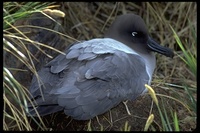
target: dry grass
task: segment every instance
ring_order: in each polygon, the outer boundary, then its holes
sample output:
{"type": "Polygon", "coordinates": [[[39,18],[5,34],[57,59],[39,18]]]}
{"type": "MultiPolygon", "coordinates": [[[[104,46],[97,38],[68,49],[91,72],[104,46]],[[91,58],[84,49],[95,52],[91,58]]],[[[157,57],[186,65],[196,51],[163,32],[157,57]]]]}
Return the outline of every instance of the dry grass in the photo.
{"type": "MultiPolygon", "coordinates": [[[[174,29],[181,40],[184,47],[186,47],[188,51],[192,51],[195,57],[196,57],[196,45],[197,17],[197,4],[192,2],[160,2],[162,3],[155,2],[151,3],[147,2],[142,3],[138,2],[137,3],[131,2],[93,2],[89,3],[81,2],[76,3],[74,2],[65,2],[55,4],[60,6],[55,9],[59,9],[65,13],[65,18],[58,21],[62,23],[62,28],[48,27],[49,28],[64,33],[64,42],[55,48],[62,51],[64,47],[78,40],[88,40],[94,38],[103,37],[103,34],[115,19],[117,15],[128,13],[134,13],[140,15],[144,20],[149,30],[150,34],[156,41],[175,50],[175,56],[172,60],[163,56],[157,56],[157,67],[154,74],[152,84],[153,87],[157,93],[158,98],[164,102],[165,107],[168,111],[173,110],[173,113],[176,112],[179,119],[180,130],[188,131],[196,128],[196,122],[192,117],[196,117],[195,110],[189,107],[191,103],[185,88],[186,86],[191,91],[193,96],[196,98],[196,74],[192,73],[188,66],[181,60],[179,56],[184,57],[184,55],[177,43],[173,35],[170,25],[174,29]],[[188,106],[186,107],[171,98],[175,98],[188,106]]],[[[144,103],[148,98],[142,98],[133,105],[132,103],[128,105],[131,111],[134,115],[128,117],[126,113],[122,114],[122,105],[120,105],[116,108],[97,119],[92,120],[91,122],[82,123],[72,120],[67,121],[67,119],[63,118],[62,122],[55,118],[61,118],[66,115],[60,117],[57,113],[44,119],[46,125],[53,130],[143,130],[148,117],[153,111],[155,119],[154,124],[148,129],[153,130],[162,130],[162,125],[156,108],[150,102],[144,103]],[[141,108],[145,113],[147,115],[142,115],[141,108]],[[48,120],[51,120],[51,123],[48,120]]],[[[23,63],[19,63],[19,59],[13,57],[10,59],[14,60],[14,64],[5,63],[7,68],[12,72],[14,76],[23,86],[28,88],[30,84],[30,70],[34,73],[36,72],[33,66],[36,62],[33,56],[28,53],[24,49],[29,45],[25,44],[16,46],[28,59],[26,64],[30,63],[30,66],[24,67],[23,63]],[[20,74],[24,74],[23,72],[19,72],[18,69],[29,71],[25,73],[29,78],[24,82],[25,79],[20,77],[20,74]]],[[[29,130],[24,128],[20,129],[15,127],[7,127],[3,130],[29,130]]],[[[53,57],[59,53],[46,52],[53,57]]],[[[4,36],[8,34],[10,35],[7,29],[5,29],[4,36]]],[[[45,54],[41,54],[45,59],[50,60],[45,54]]],[[[6,120],[4,125],[9,125],[6,120]]],[[[35,67],[39,67],[43,66],[41,64],[35,67]]],[[[170,121],[173,121],[170,114],[170,121]]],[[[34,45],[39,45],[35,42],[34,45]]],[[[45,47],[40,46],[41,49],[45,47]]],[[[36,34],[38,32],[32,32],[36,34]]]]}

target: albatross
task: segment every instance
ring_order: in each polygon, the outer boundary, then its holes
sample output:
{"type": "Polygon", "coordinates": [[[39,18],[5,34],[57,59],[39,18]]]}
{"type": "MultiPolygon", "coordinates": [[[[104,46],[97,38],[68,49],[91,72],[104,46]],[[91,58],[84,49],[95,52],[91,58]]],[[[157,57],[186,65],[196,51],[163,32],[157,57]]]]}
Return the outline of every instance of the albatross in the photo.
{"type": "Polygon", "coordinates": [[[171,58],[174,55],[172,50],[157,43],[149,36],[147,28],[143,20],[140,16],[133,14],[125,14],[117,17],[105,34],[103,38],[97,38],[76,43],[65,50],[65,54],[60,54],[48,63],[38,71],[38,76],[33,77],[29,90],[37,104],[35,105],[29,104],[29,115],[37,116],[34,107],[35,107],[40,115],[43,116],[63,110],[65,114],[77,120],[87,120],[104,113],[117,105],[121,102],[127,100],[134,100],[138,97],[146,92],[145,84],[151,84],[153,72],[156,66],[156,59],[153,51],[171,58]]]}

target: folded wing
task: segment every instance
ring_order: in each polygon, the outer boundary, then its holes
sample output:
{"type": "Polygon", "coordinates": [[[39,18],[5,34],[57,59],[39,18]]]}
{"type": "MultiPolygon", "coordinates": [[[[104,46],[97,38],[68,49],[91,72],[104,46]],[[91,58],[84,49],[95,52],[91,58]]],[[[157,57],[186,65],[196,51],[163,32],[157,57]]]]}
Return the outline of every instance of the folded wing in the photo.
{"type": "MultiPolygon", "coordinates": [[[[149,82],[149,76],[147,75],[144,60],[136,54],[132,53],[127,53],[122,50],[111,47],[103,41],[99,41],[94,41],[91,43],[84,42],[83,44],[76,44],[66,51],[66,55],[60,55],[50,62],[43,68],[38,72],[39,78],[41,82],[38,85],[38,81],[36,77],[33,78],[31,88],[30,86],[30,91],[33,95],[38,105],[37,109],[40,114],[44,115],[52,113],[60,110],[64,110],[66,114],[71,116],[75,119],[84,120],[90,119],[97,115],[104,113],[124,100],[129,99],[133,100],[139,96],[145,89],[144,84],[149,82]],[[41,91],[44,97],[44,101],[42,98],[41,91]],[[103,53],[103,48],[105,50],[103,53]]],[[[34,111],[31,113],[34,114],[34,111]]]]}

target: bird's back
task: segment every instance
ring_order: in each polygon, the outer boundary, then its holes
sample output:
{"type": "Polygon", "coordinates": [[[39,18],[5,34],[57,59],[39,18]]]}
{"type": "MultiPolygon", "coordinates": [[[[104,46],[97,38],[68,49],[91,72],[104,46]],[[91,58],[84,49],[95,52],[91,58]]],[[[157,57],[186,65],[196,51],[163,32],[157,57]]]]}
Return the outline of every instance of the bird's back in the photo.
{"type": "MultiPolygon", "coordinates": [[[[125,47],[126,50],[123,49],[123,44],[112,39],[105,39],[95,39],[76,44],[65,51],[66,55],[59,55],[45,66],[38,72],[39,80],[34,76],[30,89],[31,93],[35,99],[38,105],[37,110],[41,116],[62,110],[68,115],[73,117],[74,119],[85,120],[92,118],[97,115],[104,113],[124,100],[129,99],[135,100],[145,89],[144,84],[149,82],[150,78],[147,72],[144,59],[129,48],[125,47]]],[[[34,116],[34,110],[29,112],[34,116]]]]}

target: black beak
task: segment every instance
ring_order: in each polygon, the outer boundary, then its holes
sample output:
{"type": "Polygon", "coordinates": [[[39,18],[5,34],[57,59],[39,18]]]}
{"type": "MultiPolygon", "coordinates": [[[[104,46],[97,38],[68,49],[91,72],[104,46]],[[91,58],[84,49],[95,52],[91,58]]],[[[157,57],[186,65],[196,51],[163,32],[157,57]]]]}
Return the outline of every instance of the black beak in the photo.
{"type": "Polygon", "coordinates": [[[169,57],[173,58],[174,54],[172,50],[172,49],[162,46],[156,42],[150,37],[149,36],[148,43],[149,44],[147,44],[150,49],[151,50],[155,52],[157,52],[166,56],[169,57]]]}

